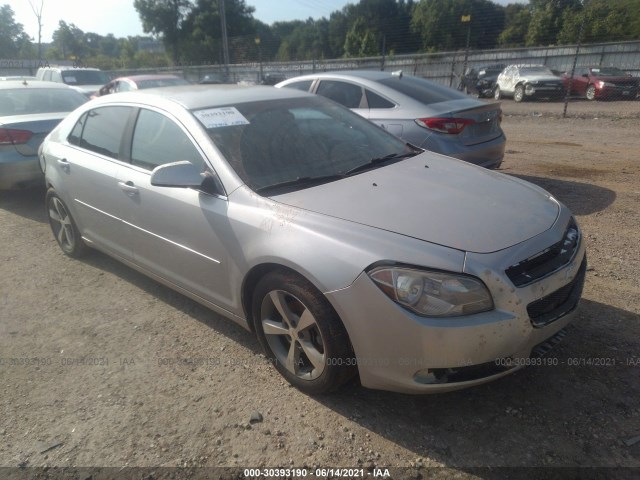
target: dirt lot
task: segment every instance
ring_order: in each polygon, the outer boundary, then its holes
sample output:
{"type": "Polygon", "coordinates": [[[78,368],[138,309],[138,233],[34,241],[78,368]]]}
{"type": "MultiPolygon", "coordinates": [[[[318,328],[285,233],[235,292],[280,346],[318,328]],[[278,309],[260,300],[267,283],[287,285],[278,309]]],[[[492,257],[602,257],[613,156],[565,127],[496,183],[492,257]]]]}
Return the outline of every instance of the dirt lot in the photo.
{"type": "MultiPolygon", "coordinates": [[[[583,103],[571,112],[580,118],[560,119],[561,106],[549,103],[516,104],[506,100],[503,125],[509,140],[502,172],[542,185],[575,211],[588,243],[589,270],[578,318],[565,340],[548,355],[558,359],[558,367],[531,367],[492,384],[449,394],[416,397],[366,390],[354,384],[331,396],[312,398],[290,388],[264,360],[256,339],[239,327],[98,252],[80,262],[64,257],[53,239],[43,211],[43,191],[0,193],[0,391],[0,467],[134,466],[317,467],[408,467],[395,477],[507,478],[506,471],[478,467],[633,467],[637,470],[598,470],[604,478],[640,476],[640,434],[640,151],[640,102],[583,103]],[[249,422],[259,412],[263,421],[249,422]]],[[[552,470],[519,471],[539,478],[552,470]]],[[[581,471],[572,478],[586,478],[588,471],[581,471]]]]}

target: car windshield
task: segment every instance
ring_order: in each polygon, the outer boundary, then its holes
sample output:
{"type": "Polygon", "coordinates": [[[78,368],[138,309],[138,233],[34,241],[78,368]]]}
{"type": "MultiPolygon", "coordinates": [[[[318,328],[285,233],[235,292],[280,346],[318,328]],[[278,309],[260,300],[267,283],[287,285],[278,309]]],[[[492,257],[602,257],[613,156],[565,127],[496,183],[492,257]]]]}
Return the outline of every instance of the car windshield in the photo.
{"type": "MultiPolygon", "coordinates": [[[[351,112],[320,97],[308,97],[254,102],[197,110],[192,113],[207,129],[210,137],[242,180],[254,190],[286,183],[293,183],[293,190],[313,185],[305,185],[299,180],[328,179],[338,179],[357,167],[361,167],[375,159],[390,156],[389,161],[394,160],[396,155],[416,154],[415,149],[351,112]]],[[[373,162],[371,169],[386,162],[373,162]]]]}
{"type": "Polygon", "coordinates": [[[70,85],[102,85],[108,83],[110,79],[104,72],[96,70],[90,70],[72,69],[74,70],[62,71],[63,82],[70,85]]]}
{"type": "Polygon", "coordinates": [[[442,102],[460,99],[467,99],[466,95],[456,90],[420,78],[408,76],[394,76],[377,81],[381,84],[391,88],[420,102],[427,105],[442,102]]]}
{"type": "Polygon", "coordinates": [[[620,69],[611,67],[612,68],[592,68],[591,71],[593,75],[598,76],[626,76],[626,73],[620,69]]]}
{"type": "Polygon", "coordinates": [[[187,85],[190,83],[181,78],[162,78],[160,79],[139,80],[135,81],[135,82],[139,90],[140,89],[163,87],[168,86],[187,85]]]}
{"type": "Polygon", "coordinates": [[[19,89],[0,89],[0,116],[37,114],[44,113],[70,112],[87,101],[87,98],[74,90],[65,88],[23,88],[19,89]]]}
{"type": "Polygon", "coordinates": [[[524,67],[520,69],[520,73],[522,74],[529,75],[533,74],[536,75],[549,75],[554,76],[553,72],[548,68],[546,67],[541,66],[539,67],[524,67]]]}

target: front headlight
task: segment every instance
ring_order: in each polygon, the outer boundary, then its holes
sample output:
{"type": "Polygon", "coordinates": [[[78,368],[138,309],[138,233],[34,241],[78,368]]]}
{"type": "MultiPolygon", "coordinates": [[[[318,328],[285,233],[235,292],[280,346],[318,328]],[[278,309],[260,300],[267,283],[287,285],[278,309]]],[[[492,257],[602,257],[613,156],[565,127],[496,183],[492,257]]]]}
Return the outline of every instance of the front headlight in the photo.
{"type": "Polygon", "coordinates": [[[531,80],[533,81],[529,81],[528,83],[534,85],[536,85],[540,82],[536,80],[531,80]]]}
{"type": "Polygon", "coordinates": [[[422,316],[433,317],[445,317],[469,315],[494,309],[492,298],[485,285],[478,279],[468,276],[449,273],[398,267],[378,267],[368,272],[369,276],[380,289],[392,300],[402,306],[422,316]]]}

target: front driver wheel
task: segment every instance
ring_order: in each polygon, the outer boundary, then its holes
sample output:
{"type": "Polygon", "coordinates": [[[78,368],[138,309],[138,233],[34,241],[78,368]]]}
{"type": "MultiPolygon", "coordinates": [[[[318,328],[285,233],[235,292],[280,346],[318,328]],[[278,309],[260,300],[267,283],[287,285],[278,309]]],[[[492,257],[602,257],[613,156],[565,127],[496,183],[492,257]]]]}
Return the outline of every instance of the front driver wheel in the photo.
{"type": "Polygon", "coordinates": [[[321,394],[337,389],[353,377],[356,371],[354,357],[347,333],[338,316],[324,296],[308,281],[295,273],[280,271],[276,271],[265,276],[258,283],[254,291],[252,308],[254,324],[258,338],[268,356],[278,371],[293,385],[307,394],[321,394]]]}
{"type": "Polygon", "coordinates": [[[82,256],[87,252],[88,248],[82,239],[77,227],[66,206],[53,189],[48,189],[46,196],[46,208],[50,226],[58,244],[65,254],[71,257],[77,258],[82,256]]]}
{"type": "Polygon", "coordinates": [[[517,102],[521,102],[523,101],[525,97],[524,86],[518,84],[515,88],[514,93],[514,101],[517,102]]]}
{"type": "Polygon", "coordinates": [[[596,90],[594,85],[589,85],[586,91],[586,98],[591,101],[596,99],[596,90]]]}

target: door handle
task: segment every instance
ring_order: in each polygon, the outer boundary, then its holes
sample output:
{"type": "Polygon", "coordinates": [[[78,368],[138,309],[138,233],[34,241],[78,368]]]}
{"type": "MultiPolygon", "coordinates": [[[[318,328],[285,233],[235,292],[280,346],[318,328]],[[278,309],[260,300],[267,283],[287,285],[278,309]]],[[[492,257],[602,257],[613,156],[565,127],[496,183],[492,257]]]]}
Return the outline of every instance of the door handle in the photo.
{"type": "Polygon", "coordinates": [[[118,182],[118,184],[123,191],[125,192],[130,196],[137,195],[139,192],[138,188],[136,187],[132,181],[128,181],[126,182],[118,182]]]}
{"type": "Polygon", "coordinates": [[[60,167],[62,169],[67,172],[69,172],[70,166],[70,165],[66,158],[61,158],[63,159],[57,159],[57,163],[60,167]]]}

